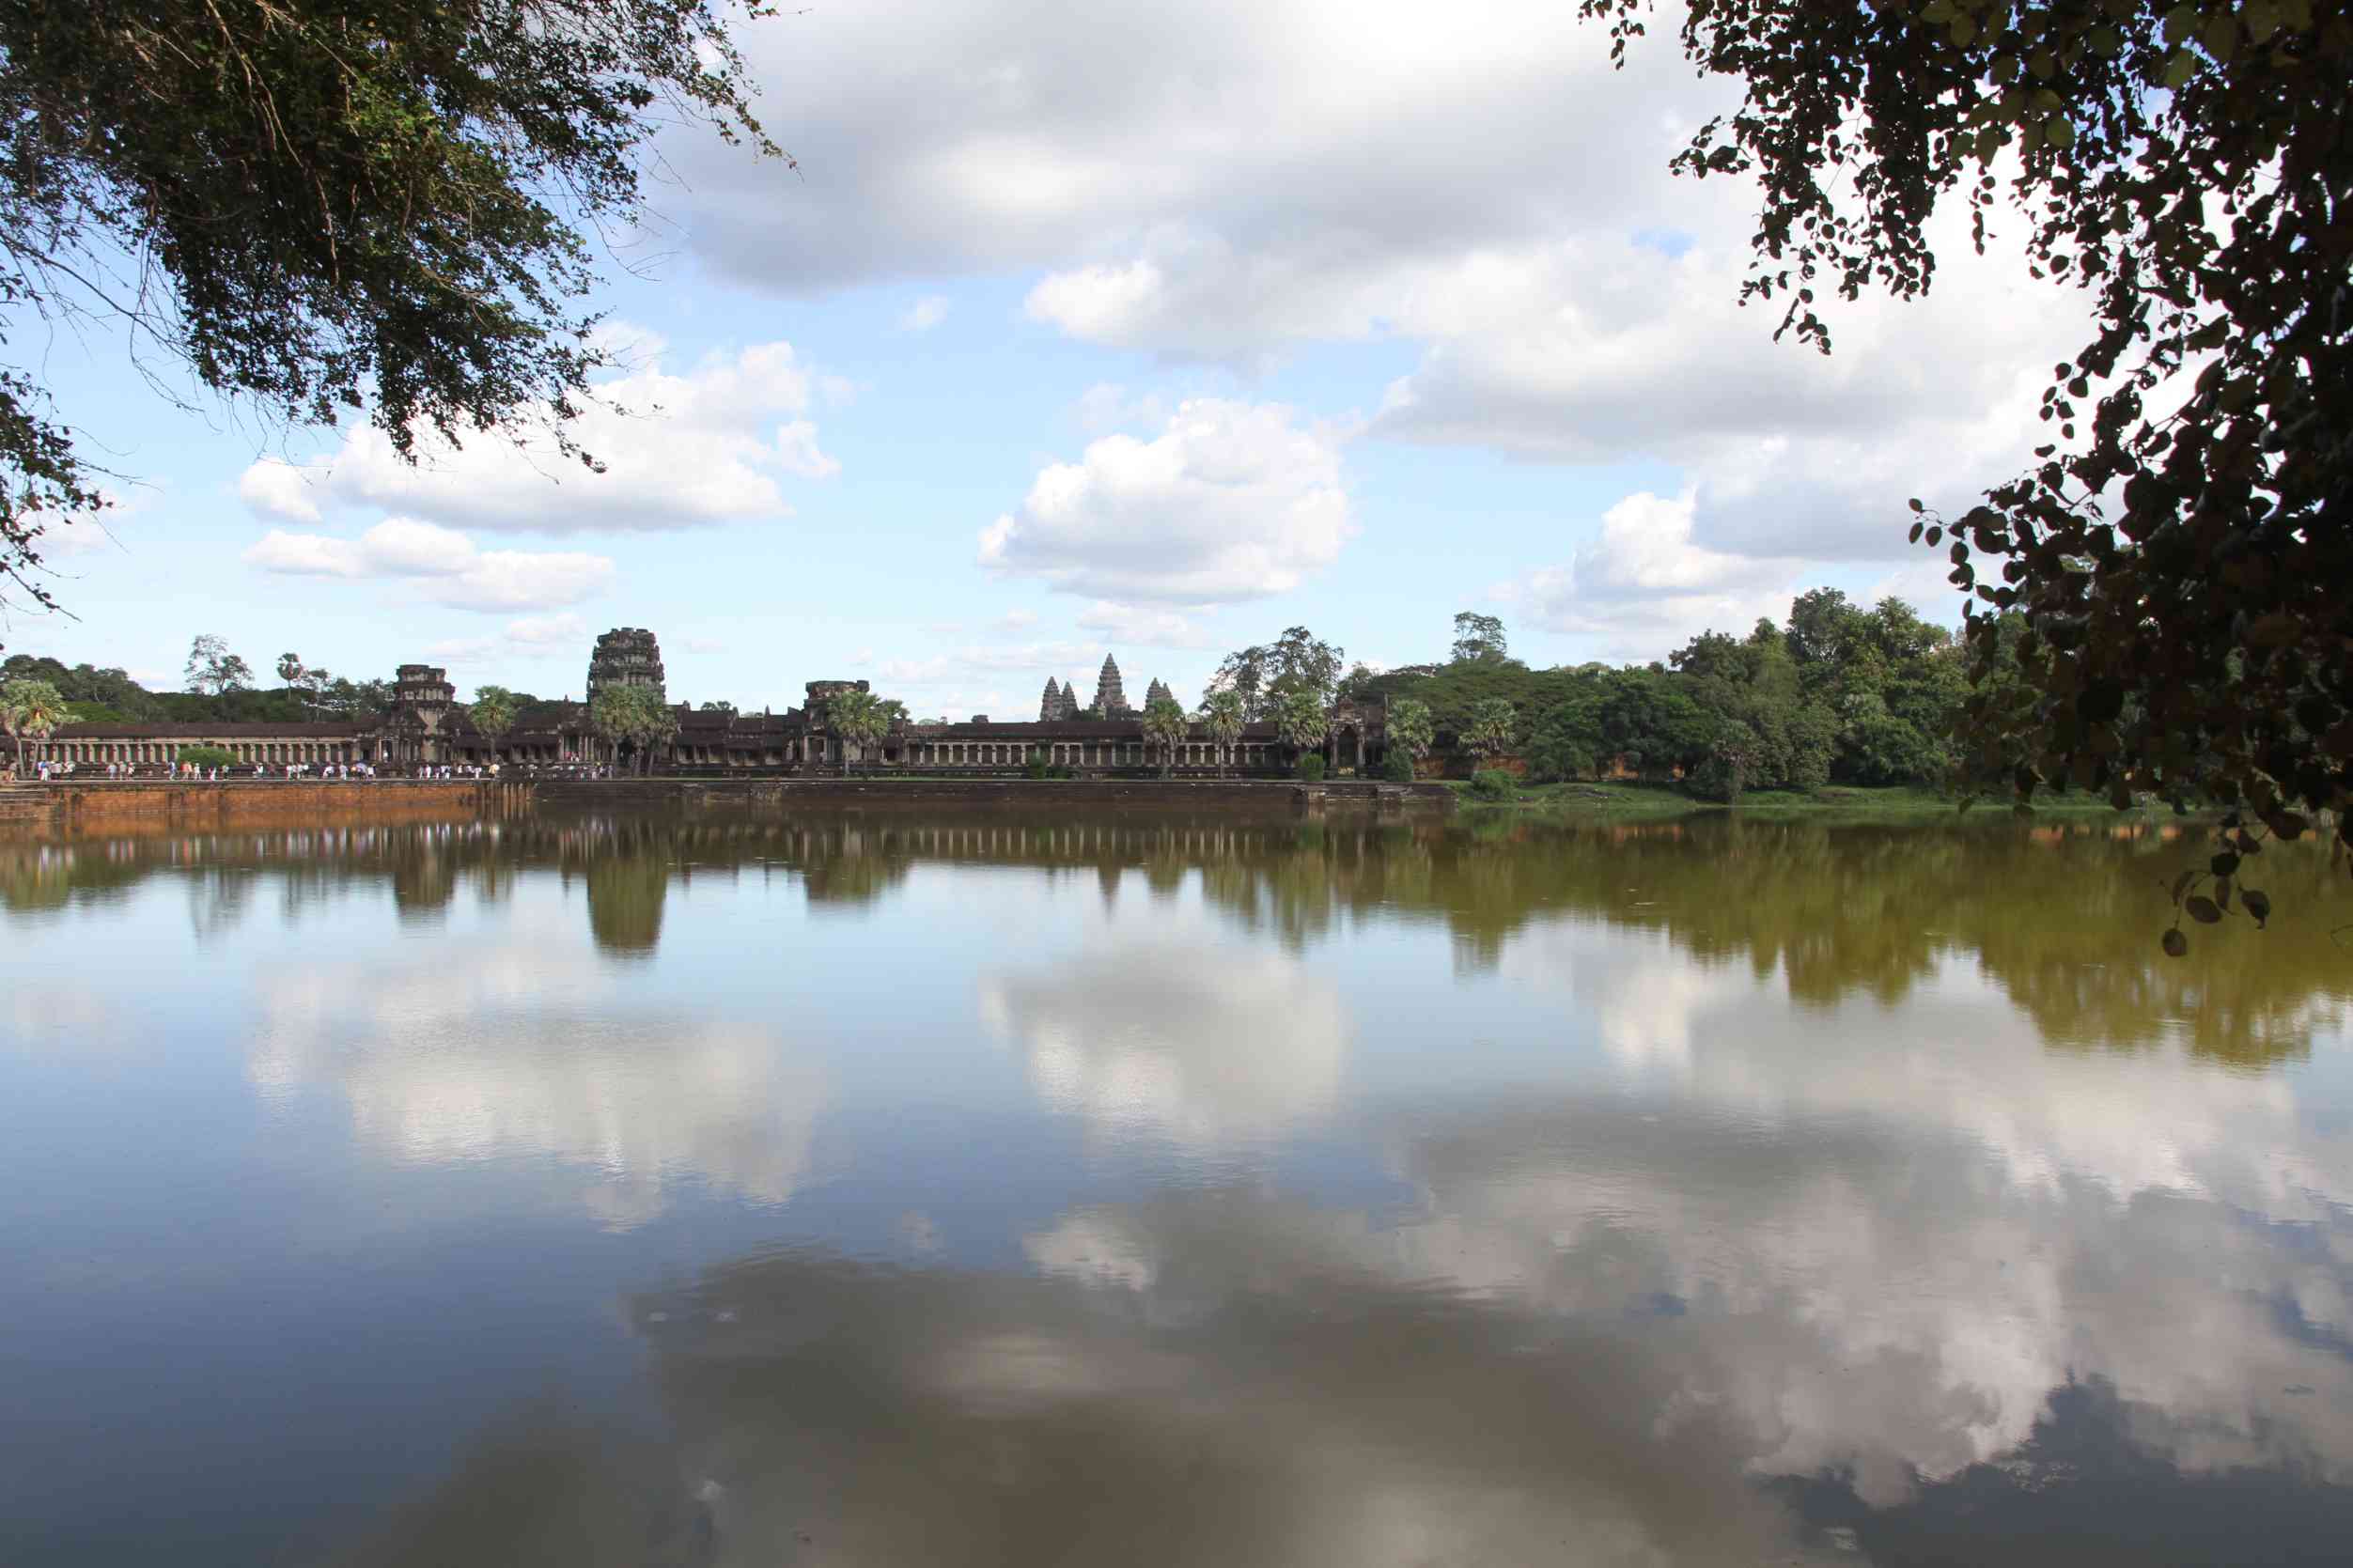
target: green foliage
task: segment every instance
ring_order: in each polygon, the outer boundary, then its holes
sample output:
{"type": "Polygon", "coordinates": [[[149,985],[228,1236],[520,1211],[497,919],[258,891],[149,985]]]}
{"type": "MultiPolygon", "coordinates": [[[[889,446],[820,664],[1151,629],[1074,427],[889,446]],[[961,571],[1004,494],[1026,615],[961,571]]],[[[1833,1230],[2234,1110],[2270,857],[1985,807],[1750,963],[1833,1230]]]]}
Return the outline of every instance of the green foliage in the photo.
{"type": "Polygon", "coordinates": [[[1329,732],[1329,719],[1324,703],[1317,693],[1302,690],[1290,692],[1278,705],[1274,716],[1278,737],[1282,744],[1297,752],[1308,751],[1320,746],[1329,732]]]}
{"type": "Polygon", "coordinates": [[[1171,697],[1165,695],[1154,698],[1146,705],[1142,717],[1142,731],[1146,742],[1160,751],[1162,773],[1166,774],[1173,761],[1175,749],[1188,737],[1190,723],[1181,706],[1171,697]]]}
{"type": "Polygon", "coordinates": [[[862,757],[866,749],[880,742],[889,732],[896,710],[903,715],[903,706],[886,702],[870,691],[852,688],[834,693],[826,699],[826,723],[844,742],[857,748],[862,757]]]}
{"type": "Polygon", "coordinates": [[[1049,777],[1052,764],[1049,753],[1040,749],[1032,749],[1025,754],[1024,770],[1029,779],[1043,781],[1049,777]]]}
{"type": "Polygon", "coordinates": [[[1435,740],[1435,721],[1428,705],[1414,698],[1402,697],[1388,704],[1386,718],[1386,744],[1393,753],[1405,755],[1410,762],[1427,754],[1435,740]]]}
{"type": "Polygon", "coordinates": [[[1231,749],[1243,732],[1247,709],[1239,692],[1221,691],[1209,694],[1203,704],[1200,718],[1206,733],[1218,749],[1222,770],[1231,755],[1231,749]]]}
{"type": "Polygon", "coordinates": [[[237,767],[239,761],[234,753],[223,748],[209,746],[181,747],[177,753],[177,761],[202,768],[237,767]]]}
{"type": "MultiPolygon", "coordinates": [[[[1912,503],[1912,538],[1943,554],[1967,605],[1968,691],[1958,719],[1967,776],[2008,778],[2019,794],[2071,782],[2127,803],[2138,791],[2239,804],[2275,831],[2314,810],[2353,806],[2353,313],[2346,308],[2347,95],[2353,95],[2353,24],[2339,8],[2299,3],[2190,6],[2158,0],[2045,0],[2010,8],[1939,0],[1918,9],[1828,0],[1722,0],[1684,12],[1681,43],[1692,62],[1746,87],[1739,112],[1708,120],[1674,162],[1680,172],[1737,177],[1764,194],[1744,297],[1781,305],[1781,327],[1829,352],[1828,300],[1882,287],[1901,298],[1927,290],[1935,266],[1925,231],[1940,202],[1967,201],[1978,240],[2007,196],[2034,276],[2084,288],[2093,317],[2088,339],[2053,367],[2040,411],[2049,432],[2030,471],[2000,482],[1956,520],[1912,503]]],[[[1644,0],[1580,0],[1582,14],[1609,20],[1616,56],[1644,28],[1644,0]]],[[[1856,761],[1902,753],[1905,738],[1870,711],[1848,726],[1856,761]]],[[[1899,695],[1879,691],[1891,719],[1929,734],[1899,695]]],[[[1801,611],[1805,653],[1829,653],[1801,611]]]]}
{"type": "Polygon", "coordinates": [[[1484,760],[1509,753],[1519,742],[1519,716],[1511,704],[1499,697],[1484,699],[1473,711],[1471,722],[1463,733],[1464,744],[1484,760]]]}
{"type": "Polygon", "coordinates": [[[1393,783],[1413,783],[1416,778],[1415,759],[1410,753],[1393,744],[1384,753],[1382,764],[1382,778],[1393,783]]]}
{"type": "Polygon", "coordinates": [[[1524,752],[1526,760],[1537,780],[1549,782],[1580,779],[1594,771],[1594,747],[1596,740],[1587,711],[1565,705],[1541,715],[1532,728],[1524,752]]]}
{"type": "Polygon", "coordinates": [[[1450,660],[1455,662],[1496,663],[1508,659],[1508,643],[1504,624],[1499,617],[1464,611],[1454,615],[1454,637],[1450,651],[1450,660]]]}
{"type": "Polygon", "coordinates": [[[1297,763],[1297,775],[1300,780],[1309,783],[1320,782],[1325,777],[1325,760],[1319,752],[1308,752],[1301,754],[1297,763]]]}
{"type": "Polygon", "coordinates": [[[69,704],[90,722],[139,722],[158,715],[155,698],[119,668],[97,668],[86,663],[69,667],[54,659],[17,654],[0,662],[0,678],[36,678],[45,680],[56,688],[69,704]]]}
{"type": "Polygon", "coordinates": [[[477,688],[475,701],[468,711],[472,723],[494,745],[512,728],[521,706],[516,694],[502,687],[490,685],[477,688]]]}
{"type": "Polygon", "coordinates": [[[1474,773],[1470,785],[1470,794],[1478,800],[1491,801],[1504,801],[1512,800],[1518,792],[1518,782],[1510,772],[1497,768],[1483,768],[1474,773]]]}
{"type": "Polygon", "coordinates": [[[24,762],[24,740],[44,738],[70,719],[69,709],[61,693],[48,681],[17,676],[0,685],[0,731],[15,740],[19,766],[24,762]]]}
{"type": "MultiPolygon", "coordinates": [[[[131,339],[177,354],[205,389],[251,400],[271,419],[330,427],[362,410],[405,457],[422,431],[456,440],[513,426],[552,427],[561,450],[587,460],[564,432],[606,357],[575,304],[596,283],[589,232],[625,232],[641,210],[647,144],[661,127],[693,118],[773,153],[749,109],[740,59],[725,28],[732,0],[384,0],[361,8],[318,0],[82,0],[0,9],[0,301],[9,322],[94,315],[127,318],[131,339]]],[[[38,574],[41,532],[107,504],[37,376],[0,367],[0,581],[51,603],[38,574]]]]}
{"type": "Polygon", "coordinates": [[[1241,696],[1249,721],[1258,722],[1277,712],[1287,699],[1296,694],[1311,695],[1320,708],[1330,706],[1339,685],[1345,660],[1344,649],[1315,638],[1309,629],[1296,625],[1286,629],[1274,643],[1243,648],[1228,655],[1211,679],[1208,695],[1229,691],[1241,696]]]}

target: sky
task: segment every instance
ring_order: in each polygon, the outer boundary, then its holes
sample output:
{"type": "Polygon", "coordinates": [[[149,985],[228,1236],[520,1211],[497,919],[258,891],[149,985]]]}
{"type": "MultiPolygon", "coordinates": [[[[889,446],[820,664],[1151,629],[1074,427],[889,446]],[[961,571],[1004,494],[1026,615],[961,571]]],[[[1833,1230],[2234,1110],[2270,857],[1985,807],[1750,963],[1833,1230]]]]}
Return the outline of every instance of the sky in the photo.
{"type": "Polygon", "coordinates": [[[866,678],[919,715],[1031,717],[1049,676],[1089,697],[1107,651],[1135,697],[1157,676],[1192,703],[1223,653],[1301,624],[1375,667],[1442,658],[1457,610],[1499,614],[1530,663],[1654,660],[1705,629],[1743,630],[1812,585],[1902,595],[1940,620],[1958,621],[1941,557],[1906,543],[1909,496],[1961,510],[2026,460],[2048,369],[2081,341],[2081,297],[2026,275],[2014,217],[1975,257],[1958,208],[1936,220],[1940,266],[1926,301],[1835,303],[1835,354],[1771,337],[1775,316],[1738,304],[1758,194],[1745,180],[1675,179],[1669,158],[1733,94],[1682,62],[1669,6],[1613,72],[1605,34],[1559,4],[1284,0],[1142,10],[1038,0],[821,1],[740,26],[765,122],[797,170],[684,127],[662,139],[649,225],[615,243],[600,306],[621,360],[579,435],[609,467],[601,476],[492,441],[406,468],[374,429],[273,430],[105,334],[10,325],[9,355],[43,379],[122,504],[103,521],[51,531],[63,616],[8,611],[0,644],[178,688],[191,638],[216,632],[261,671],[285,653],[359,679],[416,660],[543,696],[579,696],[594,636],[620,625],[658,633],[673,698],[784,708],[815,678],[866,678]]]}

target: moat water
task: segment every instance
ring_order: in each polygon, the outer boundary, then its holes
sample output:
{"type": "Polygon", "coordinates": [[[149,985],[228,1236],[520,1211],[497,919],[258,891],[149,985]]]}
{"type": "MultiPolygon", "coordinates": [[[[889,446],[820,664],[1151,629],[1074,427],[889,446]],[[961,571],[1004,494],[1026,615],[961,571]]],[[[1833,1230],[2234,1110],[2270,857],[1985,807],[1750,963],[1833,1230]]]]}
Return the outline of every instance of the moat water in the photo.
{"type": "Polygon", "coordinates": [[[1891,828],[1696,821],[1625,828],[873,817],[757,822],[590,818],[0,844],[0,1563],[49,1565],[1464,1564],[2345,1562],[2353,1547],[2353,900],[2321,856],[2278,846],[2255,863],[2276,917],[2198,928],[2186,961],[2158,955],[2168,879],[2205,855],[2195,839],[1974,819],[1891,828]]]}

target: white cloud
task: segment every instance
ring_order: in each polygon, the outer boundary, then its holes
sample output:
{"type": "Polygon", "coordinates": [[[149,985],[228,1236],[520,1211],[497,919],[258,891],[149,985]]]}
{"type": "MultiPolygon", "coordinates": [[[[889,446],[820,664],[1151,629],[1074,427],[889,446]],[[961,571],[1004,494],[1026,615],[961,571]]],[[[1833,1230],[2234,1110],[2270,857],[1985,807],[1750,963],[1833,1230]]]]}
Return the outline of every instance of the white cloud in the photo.
{"type": "Polygon", "coordinates": [[[385,579],[413,581],[426,598],[452,607],[491,612],[550,609],[578,603],[606,591],[615,577],[615,565],[609,557],[579,552],[483,551],[462,533],[413,519],[395,517],[374,525],[355,539],[273,529],[242,554],[246,564],[272,573],[354,580],[385,579]]]}
{"type": "MultiPolygon", "coordinates": [[[[696,137],[669,147],[691,187],[681,217],[710,263],[750,285],[798,293],[895,280],[1035,271],[1026,313],[1071,336],[1129,351],[1254,366],[1299,344],[1385,340],[1416,346],[1421,363],[1396,384],[1376,434],[1395,441],[1470,445],[1548,461],[1660,460],[1696,488],[1695,538],[1719,551],[1841,561],[1900,557],[1905,495],[1963,500],[2031,445],[2037,374],[2075,346],[2081,296],[2025,276],[2010,218],[1997,223],[1993,256],[1974,260],[1957,205],[1937,227],[1937,287],[1925,303],[1838,304],[1836,357],[1771,339],[1772,315],[1737,306],[1758,194],[1746,180],[1673,180],[1665,165],[1697,124],[1735,102],[1732,84],[1694,78],[1662,18],[1616,71],[1597,31],[1545,7],[1485,0],[1438,15],[1402,4],[1301,0],[1136,18],[1125,11],[885,0],[818,26],[752,34],[753,67],[799,114],[804,183],[771,200],[779,173],[696,137]]],[[[1115,386],[1080,399],[1079,419],[1092,434],[1135,424],[1115,386]]]]}
{"type": "Polygon", "coordinates": [[[950,303],[944,296],[929,295],[917,300],[898,319],[897,325],[902,332],[912,334],[926,333],[942,324],[950,313],[950,303]]]}
{"type": "Polygon", "coordinates": [[[239,481],[239,496],[256,515],[295,522],[317,523],[321,520],[310,472],[278,458],[264,457],[248,467],[239,481]]]}
{"type": "Polygon", "coordinates": [[[1077,617],[1077,624],[1084,629],[1100,633],[1108,643],[1120,645],[1139,645],[1197,650],[1214,646],[1214,638],[1184,614],[1173,609],[1136,606],[1109,601],[1097,601],[1077,617]]]}
{"type": "MultiPolygon", "coordinates": [[[[420,462],[406,463],[373,426],[354,426],[333,458],[299,471],[273,458],[252,465],[240,483],[241,493],[256,512],[286,520],[317,521],[325,505],[390,508],[452,526],[526,531],[668,530],[749,518],[789,515],[780,477],[824,478],[839,471],[804,415],[812,402],[812,375],[787,342],[771,342],[707,359],[683,375],[667,373],[656,358],[598,385],[597,398],[571,426],[569,435],[605,466],[600,474],[565,457],[544,434],[517,444],[496,436],[476,437],[459,449],[437,438],[419,437],[420,462]]],[[[639,331],[623,341],[631,351],[660,350],[660,340],[639,331]]]]}
{"type": "Polygon", "coordinates": [[[1671,501],[1642,491],[1617,504],[1605,514],[1598,538],[1574,551],[1567,565],[1539,569],[1498,596],[1525,608],[1545,629],[1599,639],[1601,656],[1634,660],[1657,658],[1706,627],[1742,634],[1761,615],[1784,618],[1805,563],[1786,558],[1753,557],[1707,549],[1693,542],[1694,494],[1689,491],[1671,501]]]}
{"type": "Polygon", "coordinates": [[[1039,473],[1019,511],[1002,516],[980,535],[980,560],[995,571],[1037,577],[1055,589],[1125,602],[1202,603],[1249,598],[1288,591],[1336,558],[1352,527],[1340,460],[1338,433],[1324,426],[1296,423],[1288,407],[1196,398],[1180,405],[1161,435],[1148,442],[1115,434],[1090,442],[1077,462],[1052,464],[1039,473]]]}

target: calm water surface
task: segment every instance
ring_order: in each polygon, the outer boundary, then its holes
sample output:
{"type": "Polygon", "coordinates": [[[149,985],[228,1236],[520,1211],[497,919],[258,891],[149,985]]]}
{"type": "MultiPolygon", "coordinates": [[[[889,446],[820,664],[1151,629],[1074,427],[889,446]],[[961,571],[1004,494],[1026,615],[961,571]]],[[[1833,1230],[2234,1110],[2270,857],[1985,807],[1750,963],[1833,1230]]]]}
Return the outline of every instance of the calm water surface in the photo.
{"type": "Polygon", "coordinates": [[[2258,863],[2280,916],[2204,931],[2186,963],[2156,958],[2164,878],[2204,854],[2189,841],[2042,830],[1688,824],[1611,830],[988,819],[587,820],[0,844],[0,1555],[6,1564],[1425,1564],[2342,1562],[2353,1552],[2353,907],[2317,857],[2276,850],[2258,863]]]}

